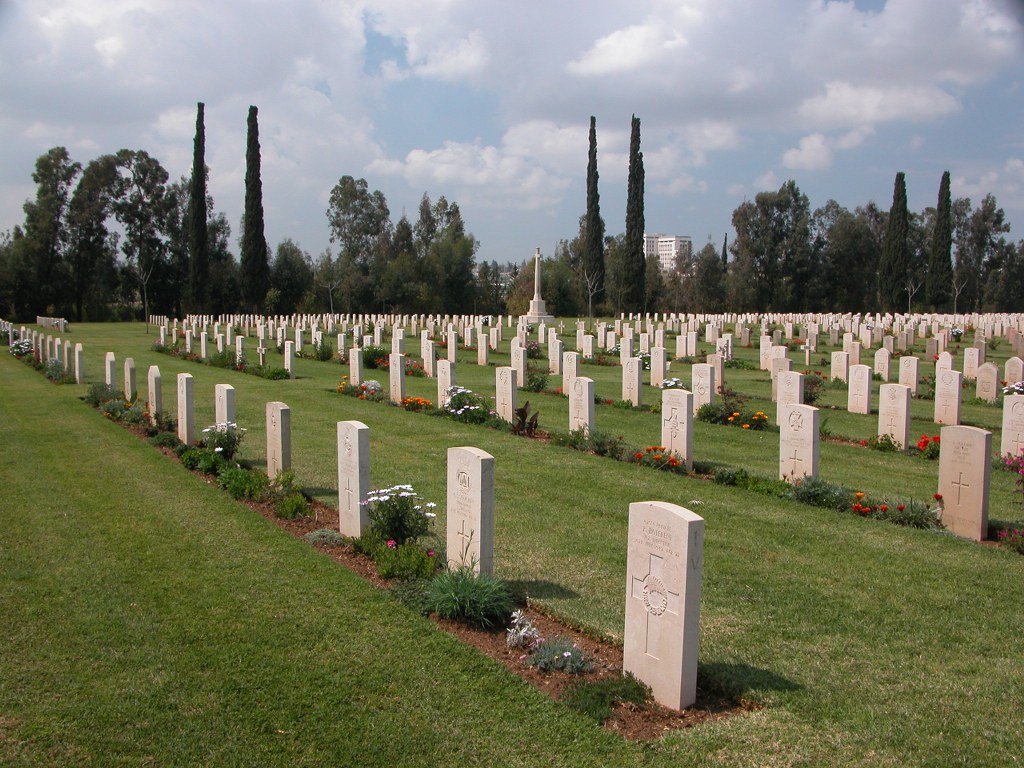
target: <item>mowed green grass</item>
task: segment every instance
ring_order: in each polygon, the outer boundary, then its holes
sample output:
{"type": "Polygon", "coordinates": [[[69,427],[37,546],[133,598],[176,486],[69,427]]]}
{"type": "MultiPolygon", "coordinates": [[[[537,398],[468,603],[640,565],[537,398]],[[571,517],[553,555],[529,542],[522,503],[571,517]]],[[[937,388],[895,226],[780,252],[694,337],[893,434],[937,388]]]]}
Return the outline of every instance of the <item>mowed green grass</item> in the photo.
{"type": "MultiPolygon", "coordinates": [[[[76,402],[85,387],[54,387],[7,356],[0,367],[6,410],[1,444],[17,447],[3,469],[13,503],[3,506],[3,615],[19,617],[1,638],[0,757],[18,764],[135,764],[148,755],[158,764],[269,764],[404,763],[763,765],[1007,765],[1021,754],[1024,558],[993,548],[793,504],[333,394],[343,366],[300,360],[297,381],[269,382],[152,353],[142,326],[75,326],[70,338],[86,345],[88,378],[101,379],[104,352],[136,358],[142,390],[148,365],[161,366],[166,410],[174,412],[174,373],[195,375],[199,424],[212,423],[214,384],[235,385],[246,458],[264,457],[264,404],[279,399],[292,408],[294,466],[303,484],[333,504],[336,492],[335,421],[356,418],[370,426],[374,484],[409,482],[443,507],[445,450],[453,445],[475,445],[495,455],[497,472],[496,562],[499,574],[520,584],[544,607],[596,632],[622,637],[627,512],[630,501],[661,498],[691,507],[707,519],[700,659],[702,679],[765,705],[761,711],[679,732],[654,745],[629,745],[586,725],[415,618],[76,402]]],[[[938,464],[848,446],[826,445],[822,451],[822,475],[874,493],[931,496],[938,464]]],[[[697,458],[774,475],[779,435],[698,424],[697,458]]],[[[658,415],[598,406],[598,426],[641,446],[658,442],[658,415]]],[[[770,414],[766,374],[729,369],[726,381],[770,414]]],[[[1022,519],[1009,475],[993,474],[993,518],[1022,519]]],[[[477,369],[474,352],[460,355],[457,381],[482,393],[493,394],[493,368],[477,369]]],[[[541,409],[541,427],[565,429],[568,403],[560,397],[519,393],[541,409]]],[[[875,418],[830,411],[834,432],[860,438],[872,433],[875,418]]],[[[584,366],[602,396],[619,398],[619,369],[584,366]]],[[[965,420],[998,426],[999,409],[967,405],[965,420]]],[[[409,378],[408,393],[436,399],[434,381],[409,378]]]]}

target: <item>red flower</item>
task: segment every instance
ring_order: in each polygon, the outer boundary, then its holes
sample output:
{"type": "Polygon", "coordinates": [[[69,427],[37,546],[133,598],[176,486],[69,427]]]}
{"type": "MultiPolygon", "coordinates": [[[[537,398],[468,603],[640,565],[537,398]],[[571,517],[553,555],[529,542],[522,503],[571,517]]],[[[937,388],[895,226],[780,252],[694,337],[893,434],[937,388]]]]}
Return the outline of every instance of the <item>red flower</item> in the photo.
{"type": "Polygon", "coordinates": [[[882,505],[881,504],[880,509],[883,512],[887,512],[889,508],[888,507],[887,505],[882,505]]]}
{"type": "Polygon", "coordinates": [[[903,511],[905,510],[905,505],[898,505],[897,509],[902,512],[903,511]]]}
{"type": "Polygon", "coordinates": [[[937,501],[941,501],[943,497],[942,496],[941,494],[937,493],[933,495],[933,498],[937,501]]]}
{"type": "Polygon", "coordinates": [[[862,446],[866,446],[868,445],[868,441],[866,439],[862,439],[860,442],[861,447],[862,446]]]}
{"type": "Polygon", "coordinates": [[[634,454],[634,456],[635,460],[639,461],[643,459],[644,457],[644,453],[638,452],[634,454]]]}

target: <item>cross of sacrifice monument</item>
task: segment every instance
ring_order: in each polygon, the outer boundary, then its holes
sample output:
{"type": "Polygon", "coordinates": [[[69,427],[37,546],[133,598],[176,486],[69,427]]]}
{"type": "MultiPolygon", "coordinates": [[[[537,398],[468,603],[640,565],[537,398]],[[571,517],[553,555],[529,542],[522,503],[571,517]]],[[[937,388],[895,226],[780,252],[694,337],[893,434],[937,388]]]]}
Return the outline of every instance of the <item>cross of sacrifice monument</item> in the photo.
{"type": "Polygon", "coordinates": [[[541,265],[540,267],[541,255],[540,248],[537,247],[534,255],[535,261],[535,285],[534,296],[530,303],[529,310],[526,316],[526,320],[531,323],[549,322],[553,322],[555,318],[551,315],[547,313],[545,303],[541,297],[541,265]]]}
{"type": "Polygon", "coordinates": [[[648,573],[642,577],[632,576],[631,597],[642,601],[646,610],[645,643],[644,652],[657,660],[661,625],[660,617],[666,613],[677,617],[679,613],[679,593],[670,591],[663,582],[663,558],[652,553],[649,556],[648,573]]]}

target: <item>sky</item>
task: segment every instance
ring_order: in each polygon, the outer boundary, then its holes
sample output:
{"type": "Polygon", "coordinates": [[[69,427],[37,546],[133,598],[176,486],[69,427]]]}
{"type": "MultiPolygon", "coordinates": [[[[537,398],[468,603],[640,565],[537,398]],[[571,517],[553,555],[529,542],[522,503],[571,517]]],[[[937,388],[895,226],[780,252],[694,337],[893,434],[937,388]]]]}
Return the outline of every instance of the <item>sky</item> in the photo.
{"type": "Polygon", "coordinates": [[[608,235],[624,232],[630,117],[640,117],[647,231],[693,237],[694,247],[732,237],[731,214],[743,201],[793,179],[816,209],[832,199],[851,209],[871,201],[888,210],[896,171],[905,171],[910,209],[934,206],[942,172],[951,172],[953,196],[996,195],[1016,240],[1024,238],[1024,3],[1019,0],[614,0],[288,0],[0,0],[0,234],[23,222],[22,204],[36,193],[31,177],[36,157],[59,145],[80,163],[123,148],[145,150],[160,161],[174,180],[191,174],[197,102],[204,102],[208,190],[230,223],[236,253],[243,209],[247,107],[258,106],[266,237],[272,248],[288,237],[314,258],[331,245],[326,213],[331,189],[347,174],[384,193],[394,222],[404,213],[415,223],[422,194],[459,203],[467,229],[479,240],[478,260],[519,263],[576,235],[585,208],[589,120],[596,117],[601,211],[608,235]]]}

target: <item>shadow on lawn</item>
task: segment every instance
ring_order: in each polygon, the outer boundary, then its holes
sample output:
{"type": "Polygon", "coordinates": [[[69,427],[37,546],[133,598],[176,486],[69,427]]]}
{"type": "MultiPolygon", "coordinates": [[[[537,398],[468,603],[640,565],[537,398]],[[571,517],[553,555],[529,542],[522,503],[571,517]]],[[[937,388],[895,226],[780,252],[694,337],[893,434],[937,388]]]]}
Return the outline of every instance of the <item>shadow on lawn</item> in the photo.
{"type": "Polygon", "coordinates": [[[570,599],[580,596],[574,591],[566,588],[559,584],[545,580],[512,580],[505,583],[514,595],[524,598],[539,599],[570,599]]]}
{"type": "Polygon", "coordinates": [[[787,692],[801,690],[803,686],[771,671],[740,663],[711,662],[698,664],[698,688],[711,693],[717,693],[736,698],[744,698],[752,692],[763,691],[787,692]]]}

